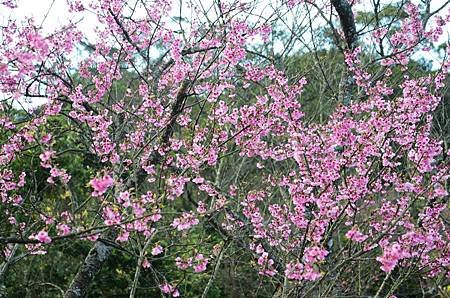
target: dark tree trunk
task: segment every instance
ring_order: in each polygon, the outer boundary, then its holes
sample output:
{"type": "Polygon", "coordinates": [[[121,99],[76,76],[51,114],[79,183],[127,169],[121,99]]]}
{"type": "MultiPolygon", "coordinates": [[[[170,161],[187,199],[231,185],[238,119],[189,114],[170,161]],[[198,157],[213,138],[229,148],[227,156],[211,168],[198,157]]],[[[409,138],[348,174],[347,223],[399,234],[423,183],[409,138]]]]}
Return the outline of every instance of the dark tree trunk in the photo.
{"type": "Polygon", "coordinates": [[[355,46],[355,44],[357,37],[355,22],[354,17],[351,6],[347,0],[331,0],[331,3],[338,13],[342,29],[344,33],[348,49],[352,50],[355,46]]]}
{"type": "MultiPolygon", "coordinates": [[[[94,278],[96,274],[101,270],[102,265],[105,261],[110,255],[112,251],[113,247],[99,240],[95,244],[93,248],[91,249],[69,287],[65,293],[64,298],[76,298],[85,297],[90,284],[94,278]]],[[[111,230],[107,238],[113,238],[114,234],[111,230]]]]}

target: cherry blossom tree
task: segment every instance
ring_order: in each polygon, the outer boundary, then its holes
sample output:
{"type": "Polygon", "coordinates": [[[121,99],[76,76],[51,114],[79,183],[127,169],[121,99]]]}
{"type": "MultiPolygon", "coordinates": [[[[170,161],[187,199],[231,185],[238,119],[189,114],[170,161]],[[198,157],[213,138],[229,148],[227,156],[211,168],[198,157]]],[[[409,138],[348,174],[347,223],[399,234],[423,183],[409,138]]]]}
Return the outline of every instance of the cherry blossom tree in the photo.
{"type": "MultiPolygon", "coordinates": [[[[105,0],[89,1],[67,0],[73,20],[88,14],[96,16],[97,26],[89,36],[72,21],[48,34],[32,18],[25,21],[11,19],[1,28],[0,67],[0,91],[3,97],[0,107],[0,246],[2,250],[0,285],[6,296],[8,273],[26,259],[64,258],[65,247],[89,243],[90,248],[79,265],[74,263],[63,283],[42,282],[65,297],[85,297],[104,265],[117,250],[129,257],[133,265],[127,290],[130,297],[154,295],[212,297],[223,270],[233,264],[255,281],[240,293],[222,292],[221,296],[313,297],[362,296],[395,297],[407,282],[416,282],[424,295],[444,294],[450,278],[449,205],[448,200],[449,158],[448,101],[445,93],[449,63],[446,31],[450,20],[448,1],[399,1],[395,2],[338,0],[238,1],[105,0]],[[429,71],[413,71],[417,61],[434,57],[429,71]],[[311,101],[327,105],[329,112],[307,108],[311,101]],[[201,281],[192,290],[188,286],[198,275],[201,281]],[[36,107],[32,101],[44,98],[46,103],[36,107]],[[291,62],[297,60],[305,61],[307,67],[291,62]]],[[[1,2],[1,10],[17,10],[14,0],[1,2]]]]}

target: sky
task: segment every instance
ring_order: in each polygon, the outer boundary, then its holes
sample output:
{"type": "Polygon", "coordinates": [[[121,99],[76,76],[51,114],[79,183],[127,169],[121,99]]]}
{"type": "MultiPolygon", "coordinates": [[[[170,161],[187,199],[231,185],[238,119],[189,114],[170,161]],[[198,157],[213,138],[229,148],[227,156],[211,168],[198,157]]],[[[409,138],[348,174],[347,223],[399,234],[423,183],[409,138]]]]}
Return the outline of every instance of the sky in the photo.
{"type": "MultiPolygon", "coordinates": [[[[44,25],[44,29],[48,29],[53,27],[56,25],[62,25],[67,22],[69,15],[66,0],[16,0],[18,8],[14,10],[14,16],[22,19],[27,16],[33,16],[37,23],[41,23],[45,18],[44,25]]],[[[88,30],[92,28],[95,21],[95,16],[85,15],[80,24],[82,27],[88,30]]],[[[431,0],[431,11],[439,7],[449,0],[431,0]]],[[[358,9],[372,6],[372,0],[361,0],[357,7],[358,9]]],[[[8,12],[0,10],[0,20],[8,16],[8,12]]],[[[380,2],[384,3],[397,2],[390,0],[383,0],[380,2]]],[[[270,2],[274,3],[276,1],[266,0],[264,1],[258,1],[264,4],[264,2],[270,3],[270,2]]],[[[200,1],[207,5],[208,1],[210,4],[212,0],[200,1]]],[[[421,1],[419,0],[413,0],[413,2],[418,3],[421,1]]],[[[175,4],[180,2],[174,1],[175,4]]]]}
{"type": "MultiPolygon", "coordinates": [[[[23,20],[27,17],[33,17],[36,24],[42,24],[43,33],[51,33],[56,28],[67,24],[71,17],[68,11],[68,6],[65,0],[15,0],[19,7],[11,11],[5,10],[0,10],[0,25],[5,23],[8,18],[23,20]]],[[[83,14],[71,19],[75,22],[88,40],[95,42],[95,35],[94,30],[97,25],[96,17],[93,13],[85,12],[83,14]]],[[[270,6],[274,6],[285,0],[253,0],[252,3],[257,3],[258,7],[264,8],[265,15],[271,14],[270,6]]],[[[173,6],[174,14],[179,12],[179,3],[183,3],[183,11],[187,18],[189,18],[190,10],[186,5],[187,1],[179,0],[173,0],[173,6]]],[[[371,9],[373,5],[373,0],[360,0],[360,4],[357,5],[357,10],[371,9]]],[[[450,0],[431,0],[431,11],[435,10],[450,0]]],[[[197,3],[201,3],[206,7],[211,6],[214,0],[191,0],[197,3]]],[[[445,42],[449,35],[450,28],[447,28],[447,33],[440,42],[445,42]]],[[[399,1],[397,0],[381,0],[381,2],[386,4],[399,1]]],[[[321,26],[321,18],[315,18],[316,26],[321,26]]],[[[314,0],[318,3],[329,0],[314,0]]],[[[421,0],[411,0],[416,3],[420,3],[421,0]]],[[[86,3],[88,0],[81,0],[82,3],[86,3]]],[[[448,12],[446,8],[441,14],[448,12]]],[[[288,13],[285,18],[290,18],[288,13]]]]}
{"type": "MultiPolygon", "coordinates": [[[[70,19],[70,15],[68,11],[68,6],[65,0],[15,0],[19,7],[11,11],[9,10],[0,10],[0,25],[3,24],[10,18],[18,20],[23,20],[27,17],[33,17],[35,20],[35,24],[41,24],[42,26],[44,35],[51,32],[56,28],[60,27],[68,23],[70,19]]],[[[76,22],[79,28],[87,39],[93,42],[95,41],[95,35],[94,30],[97,25],[96,16],[92,13],[87,12],[75,17],[72,21],[76,22]]],[[[266,8],[278,4],[283,0],[254,0],[262,7],[266,7],[265,14],[271,14],[266,8]]],[[[370,9],[372,6],[372,0],[362,0],[356,9],[370,9]]],[[[433,11],[449,0],[431,0],[431,10],[433,11]]],[[[440,42],[444,42],[449,40],[449,36],[450,28],[447,28],[443,38],[440,42]]],[[[211,5],[213,0],[192,0],[200,2],[207,7],[211,5]]],[[[182,12],[185,12],[187,18],[189,18],[190,11],[184,4],[182,12]]],[[[182,3],[182,0],[176,1],[173,9],[178,13],[179,9],[178,3],[182,3]]],[[[424,57],[434,59],[433,66],[438,67],[439,63],[437,57],[424,57]]],[[[41,100],[33,100],[33,106],[42,104],[41,100]]],[[[396,2],[396,0],[382,0],[382,3],[396,2]]],[[[327,1],[329,0],[316,0],[318,2],[327,1]]],[[[447,13],[448,8],[441,13],[447,13]]],[[[319,17],[315,22],[320,22],[319,17]]],[[[413,0],[416,3],[421,0],[413,0]]],[[[415,58],[421,58],[420,54],[415,58]]],[[[82,0],[84,3],[86,0],[82,0]]]]}

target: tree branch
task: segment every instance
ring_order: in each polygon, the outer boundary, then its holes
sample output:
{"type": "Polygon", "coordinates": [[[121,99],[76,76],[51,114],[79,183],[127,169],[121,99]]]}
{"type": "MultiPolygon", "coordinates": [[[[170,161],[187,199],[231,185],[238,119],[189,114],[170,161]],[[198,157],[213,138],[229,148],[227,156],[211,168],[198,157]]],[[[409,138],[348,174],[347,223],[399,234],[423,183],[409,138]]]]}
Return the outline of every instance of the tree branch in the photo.
{"type": "MultiPolygon", "coordinates": [[[[89,252],[83,263],[71,283],[68,289],[63,296],[66,298],[74,298],[85,297],[90,284],[94,277],[100,270],[103,264],[112,252],[113,246],[108,245],[101,241],[97,241],[94,246],[89,252]]],[[[112,229],[106,233],[106,239],[114,238],[115,233],[112,229]]]]}
{"type": "Polygon", "coordinates": [[[347,0],[331,0],[331,3],[338,13],[342,29],[344,33],[347,46],[350,50],[354,49],[357,37],[356,28],[354,17],[351,6],[347,0]]]}

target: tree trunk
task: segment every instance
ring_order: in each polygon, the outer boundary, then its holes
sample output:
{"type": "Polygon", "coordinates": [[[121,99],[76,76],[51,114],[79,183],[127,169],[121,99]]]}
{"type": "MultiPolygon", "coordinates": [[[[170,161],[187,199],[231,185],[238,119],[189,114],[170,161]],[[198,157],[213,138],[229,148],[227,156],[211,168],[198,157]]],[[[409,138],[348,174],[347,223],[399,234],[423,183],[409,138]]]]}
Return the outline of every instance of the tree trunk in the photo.
{"type": "MultiPolygon", "coordinates": [[[[88,254],[76,275],[72,281],[68,289],[65,293],[64,298],[74,298],[85,297],[88,289],[91,282],[94,278],[96,274],[100,271],[102,265],[105,261],[110,255],[112,251],[113,247],[100,240],[98,240],[88,254]]],[[[108,231],[105,238],[109,240],[113,240],[116,232],[108,231]]]]}

